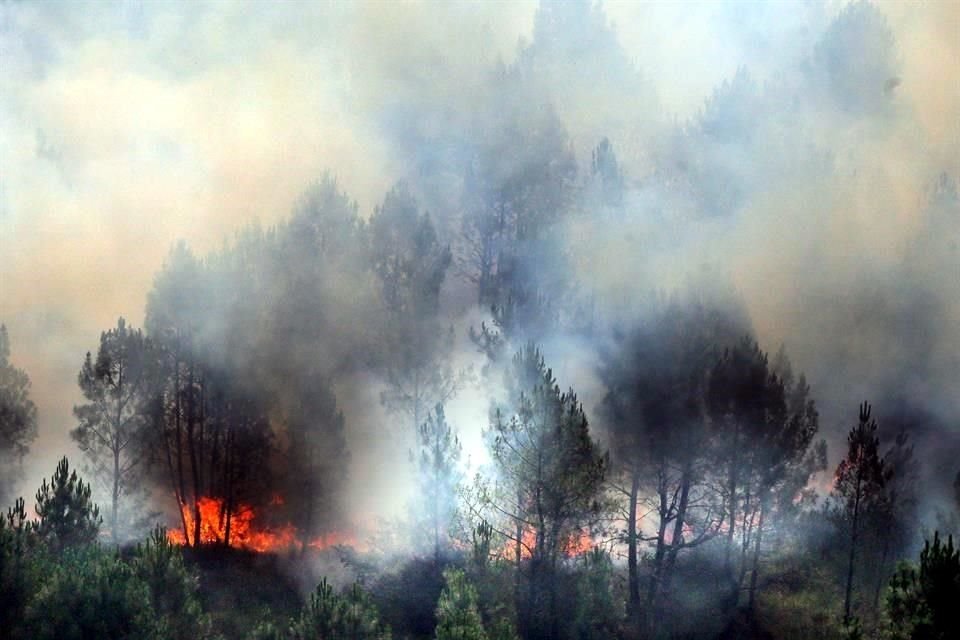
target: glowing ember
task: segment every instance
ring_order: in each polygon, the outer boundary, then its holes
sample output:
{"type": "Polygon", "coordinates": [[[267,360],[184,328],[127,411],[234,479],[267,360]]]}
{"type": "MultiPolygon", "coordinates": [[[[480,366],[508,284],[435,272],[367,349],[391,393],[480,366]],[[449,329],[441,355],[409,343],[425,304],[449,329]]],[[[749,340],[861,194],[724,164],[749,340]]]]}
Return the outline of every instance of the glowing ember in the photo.
{"type": "MultiPolygon", "coordinates": [[[[278,527],[269,527],[259,528],[255,525],[253,509],[247,505],[239,504],[229,518],[229,547],[262,552],[274,552],[294,549],[300,545],[295,529],[291,523],[278,527]]],[[[223,544],[227,538],[227,519],[223,499],[203,497],[198,502],[200,518],[200,543],[204,545],[223,544]]],[[[189,541],[180,527],[168,530],[167,538],[175,544],[184,545],[193,543],[194,522],[192,505],[182,505],[182,513],[190,536],[189,541]]],[[[306,543],[310,548],[323,549],[336,545],[358,546],[352,536],[342,533],[332,532],[306,543]]],[[[271,504],[283,505],[282,497],[276,495],[271,504]]]]}

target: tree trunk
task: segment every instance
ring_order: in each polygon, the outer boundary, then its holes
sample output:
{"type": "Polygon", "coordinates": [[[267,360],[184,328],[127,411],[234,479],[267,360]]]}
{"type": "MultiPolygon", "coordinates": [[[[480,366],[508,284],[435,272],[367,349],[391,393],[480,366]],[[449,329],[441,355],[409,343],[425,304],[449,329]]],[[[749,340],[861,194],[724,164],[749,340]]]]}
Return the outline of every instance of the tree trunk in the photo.
{"type": "Polygon", "coordinates": [[[851,618],[850,614],[851,606],[852,589],[854,574],[855,555],[857,542],[859,509],[861,494],[862,473],[858,468],[851,532],[851,540],[844,603],[844,616],[843,621],[845,625],[849,623],[851,618]]]}
{"type": "Polygon", "coordinates": [[[683,528],[689,503],[689,497],[692,481],[692,469],[689,463],[683,469],[681,480],[681,492],[674,523],[674,529],[670,546],[667,553],[665,569],[661,585],[661,593],[668,593],[671,588],[674,571],[679,551],[682,547],[683,533],[683,528]]]}
{"type": "Polygon", "coordinates": [[[666,547],[665,537],[670,518],[671,508],[668,501],[667,495],[665,471],[661,470],[658,480],[659,508],[658,507],[659,523],[654,558],[647,590],[646,601],[646,614],[648,631],[652,634],[656,631],[658,619],[656,612],[657,602],[657,595],[660,589],[660,584],[666,547]]]}
{"type": "Polygon", "coordinates": [[[437,466],[440,456],[440,435],[439,428],[435,429],[434,456],[433,463],[435,472],[433,488],[432,515],[433,523],[434,545],[434,555],[435,561],[439,566],[440,558],[439,513],[439,489],[440,483],[439,470],[437,466]]]}
{"type": "Polygon", "coordinates": [[[880,610],[880,598],[883,588],[887,581],[885,580],[886,574],[886,566],[889,558],[890,548],[890,536],[884,534],[881,558],[878,568],[878,572],[873,602],[873,610],[875,619],[879,622],[880,610]]]}
{"type": "MultiPolygon", "coordinates": [[[[743,506],[744,522],[741,528],[741,547],[737,585],[738,585],[738,591],[742,591],[744,582],[748,568],[748,559],[754,527],[754,521],[756,516],[756,512],[750,501],[756,497],[752,495],[752,484],[749,480],[744,483],[743,498],[743,506]]],[[[751,471],[748,469],[747,478],[751,478],[751,471]]]]}
{"type": "Polygon", "coordinates": [[[190,534],[184,510],[187,507],[183,466],[182,404],[180,374],[181,361],[179,357],[179,337],[174,358],[174,409],[177,479],[178,507],[181,512],[181,518],[184,530],[184,539],[187,546],[191,544],[190,534]]]}
{"type": "Polygon", "coordinates": [[[733,436],[733,445],[728,476],[728,498],[729,522],[725,555],[725,571],[728,576],[733,576],[733,559],[732,555],[735,537],[737,512],[737,497],[739,466],[739,430],[735,424],[733,436]]]}
{"type": "Polygon", "coordinates": [[[194,364],[190,363],[188,372],[188,391],[187,424],[188,452],[191,470],[193,491],[194,537],[194,547],[199,547],[201,543],[201,515],[199,503],[201,490],[197,454],[197,445],[195,437],[196,421],[196,404],[194,384],[194,364]]]}
{"type": "Polygon", "coordinates": [[[226,498],[225,505],[224,542],[224,547],[229,547],[232,529],[232,518],[234,510],[234,498],[233,475],[232,464],[233,466],[233,445],[232,430],[226,434],[226,442],[224,447],[225,489],[226,498]]]}
{"type": "Polygon", "coordinates": [[[120,451],[119,442],[115,438],[113,450],[113,460],[114,464],[113,471],[113,485],[111,499],[111,538],[114,545],[119,544],[118,527],[118,506],[120,490],[120,451]]]}
{"type": "Polygon", "coordinates": [[[760,552],[760,547],[762,539],[763,527],[765,512],[764,504],[761,500],[759,507],[759,519],[757,527],[754,549],[750,582],[748,608],[751,616],[753,615],[755,604],[755,600],[758,578],[758,572],[760,552]]]}
{"type": "Polygon", "coordinates": [[[638,471],[634,469],[632,474],[628,505],[629,510],[627,526],[628,546],[628,617],[635,623],[639,619],[640,607],[639,581],[637,551],[637,522],[636,513],[640,480],[638,471]]]}
{"type": "Polygon", "coordinates": [[[121,360],[118,367],[116,390],[116,401],[117,405],[113,431],[113,485],[111,499],[111,538],[114,545],[119,544],[118,525],[118,506],[120,491],[121,476],[120,467],[120,455],[122,447],[122,433],[123,423],[122,419],[123,403],[123,365],[121,360]]]}

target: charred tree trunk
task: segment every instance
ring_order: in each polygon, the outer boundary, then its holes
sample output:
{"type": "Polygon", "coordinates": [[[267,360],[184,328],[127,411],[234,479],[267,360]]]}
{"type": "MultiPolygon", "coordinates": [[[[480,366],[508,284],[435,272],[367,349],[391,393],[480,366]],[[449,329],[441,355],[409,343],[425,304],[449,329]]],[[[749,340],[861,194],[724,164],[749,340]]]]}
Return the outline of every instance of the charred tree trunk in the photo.
{"type": "Polygon", "coordinates": [[[666,594],[671,590],[673,576],[679,551],[683,546],[683,529],[689,504],[690,491],[693,479],[692,467],[688,462],[682,471],[680,497],[675,515],[674,528],[670,545],[668,549],[664,574],[661,584],[661,593],[666,594]]]}
{"type": "Polygon", "coordinates": [[[754,521],[757,515],[756,508],[752,501],[756,498],[752,494],[752,489],[751,474],[749,470],[746,475],[747,479],[744,484],[743,501],[743,507],[744,521],[741,527],[741,546],[737,586],[738,592],[742,591],[745,578],[748,570],[749,562],[748,562],[754,526],[754,521]]]}
{"type": "Polygon", "coordinates": [[[637,506],[640,480],[638,470],[634,469],[632,473],[631,484],[628,502],[627,540],[628,546],[628,616],[634,624],[639,620],[640,608],[640,600],[637,549],[637,506]]]}
{"type": "Polygon", "coordinates": [[[658,479],[658,489],[659,505],[658,509],[659,521],[657,538],[651,572],[647,588],[646,601],[646,627],[651,634],[655,633],[658,620],[657,612],[658,596],[666,551],[666,533],[671,517],[672,508],[667,495],[667,479],[665,470],[661,468],[658,479]]]}
{"type": "Polygon", "coordinates": [[[858,537],[859,511],[862,487],[862,473],[858,468],[856,481],[854,505],[852,516],[850,546],[850,548],[845,593],[844,608],[844,616],[843,621],[845,625],[850,623],[851,617],[851,605],[855,558],[858,537]]]}
{"type": "Polygon", "coordinates": [[[755,608],[756,594],[758,581],[760,550],[762,540],[763,526],[766,509],[762,500],[759,506],[759,517],[754,545],[751,574],[749,592],[748,609],[752,617],[755,608]]]}
{"type": "Polygon", "coordinates": [[[119,544],[118,527],[118,505],[120,493],[120,451],[119,434],[114,438],[113,457],[113,482],[111,500],[111,539],[114,545],[119,544]]]}
{"type": "Polygon", "coordinates": [[[209,483],[204,481],[205,477],[205,436],[206,414],[206,405],[205,382],[202,367],[197,375],[198,379],[197,383],[198,403],[198,418],[197,425],[199,431],[196,444],[197,448],[197,458],[199,462],[196,472],[196,483],[198,487],[201,495],[206,494],[209,487],[209,483]]]}
{"type": "Polygon", "coordinates": [[[882,545],[881,558],[877,570],[878,574],[874,593],[873,606],[874,617],[879,621],[880,611],[880,597],[882,593],[884,585],[887,584],[886,567],[889,559],[890,551],[890,535],[884,535],[882,545]]]}
{"type": "Polygon", "coordinates": [[[123,396],[124,373],[123,368],[123,361],[121,360],[118,366],[116,389],[117,405],[114,418],[113,439],[112,445],[113,461],[111,504],[111,538],[114,545],[119,544],[118,525],[118,506],[120,495],[121,474],[120,459],[120,454],[123,447],[122,437],[123,421],[122,413],[124,405],[123,396]]]}
{"type": "MultiPolygon", "coordinates": [[[[440,517],[439,510],[439,503],[440,497],[437,489],[440,485],[439,470],[435,467],[435,474],[433,480],[434,484],[431,516],[433,521],[434,551],[434,557],[435,561],[439,566],[440,560],[440,546],[439,521],[440,517]]],[[[435,430],[434,452],[434,466],[440,458],[440,434],[439,429],[435,430]]]]}
{"type": "Polygon", "coordinates": [[[201,543],[201,531],[202,527],[199,501],[201,492],[197,453],[197,445],[195,437],[196,425],[196,407],[194,369],[194,363],[190,363],[188,371],[187,434],[187,443],[192,481],[192,496],[194,520],[193,524],[194,532],[194,547],[199,547],[201,543]]]}
{"type": "Polygon", "coordinates": [[[727,544],[725,554],[725,572],[732,578],[734,573],[733,566],[733,552],[736,528],[737,510],[737,495],[739,480],[739,428],[735,424],[734,429],[730,465],[727,482],[729,523],[727,535],[727,544]]]}
{"type": "Polygon", "coordinates": [[[184,533],[185,544],[189,546],[191,542],[190,533],[185,512],[187,507],[186,498],[186,488],[184,476],[183,461],[184,456],[183,447],[183,428],[182,419],[183,407],[181,383],[181,361],[179,355],[179,336],[178,338],[177,350],[174,357],[174,384],[173,388],[174,400],[175,446],[175,453],[177,473],[177,488],[178,509],[180,510],[184,533]]]}
{"type": "Polygon", "coordinates": [[[233,445],[232,430],[229,430],[226,435],[224,449],[225,484],[224,489],[226,497],[225,504],[224,546],[229,547],[231,538],[232,526],[232,519],[235,507],[234,502],[233,471],[233,445]]]}

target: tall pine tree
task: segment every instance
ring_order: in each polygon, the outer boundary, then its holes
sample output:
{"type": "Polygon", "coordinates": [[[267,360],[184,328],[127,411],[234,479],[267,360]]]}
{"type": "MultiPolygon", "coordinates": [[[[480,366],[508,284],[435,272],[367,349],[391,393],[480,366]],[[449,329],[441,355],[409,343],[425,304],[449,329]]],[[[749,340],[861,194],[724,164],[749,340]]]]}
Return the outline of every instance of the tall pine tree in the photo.
{"type": "Polygon", "coordinates": [[[68,459],[64,457],[59,462],[56,470],[49,483],[45,479],[37,493],[35,510],[39,520],[36,525],[39,536],[52,550],[60,552],[68,548],[89,544],[96,540],[102,520],[98,508],[92,501],[91,487],[78,476],[75,470],[70,471],[68,459]]]}
{"type": "Polygon", "coordinates": [[[36,406],[29,397],[30,379],[24,371],[13,366],[10,362],[10,346],[6,325],[0,325],[0,504],[5,504],[10,497],[7,493],[11,487],[24,457],[29,452],[29,444],[35,439],[37,431],[36,416],[36,406]]]}
{"type": "Polygon", "coordinates": [[[849,545],[845,583],[843,622],[849,625],[851,618],[856,555],[859,548],[863,514],[882,498],[886,477],[886,466],[879,452],[878,425],[871,417],[871,407],[867,402],[860,405],[858,424],[848,433],[848,452],[837,468],[832,496],[839,521],[845,526],[849,545]]]}
{"type": "Polygon", "coordinates": [[[148,358],[145,339],[142,332],[128,327],[124,319],[120,318],[115,328],[101,334],[100,345],[95,358],[88,352],[78,377],[78,384],[87,404],[74,406],[74,414],[80,422],[70,435],[84,453],[92,468],[95,478],[104,484],[110,495],[110,508],[108,522],[112,540],[115,544],[120,541],[121,525],[121,500],[137,488],[149,446],[145,431],[148,400],[148,358]]]}

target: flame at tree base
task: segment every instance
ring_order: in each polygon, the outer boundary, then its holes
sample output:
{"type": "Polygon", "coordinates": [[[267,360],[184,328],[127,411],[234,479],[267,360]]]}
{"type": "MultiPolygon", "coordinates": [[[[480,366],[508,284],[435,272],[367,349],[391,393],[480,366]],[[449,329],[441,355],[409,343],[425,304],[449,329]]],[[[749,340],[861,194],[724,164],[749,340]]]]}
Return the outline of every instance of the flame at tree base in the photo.
{"type": "MultiPolygon", "coordinates": [[[[200,527],[199,539],[201,545],[224,545],[234,548],[260,552],[278,552],[294,550],[303,544],[297,535],[296,528],[291,524],[275,527],[258,528],[255,524],[255,512],[249,505],[239,504],[228,517],[224,501],[218,498],[202,497],[198,500],[200,527]]],[[[185,504],[180,507],[188,534],[184,533],[182,526],[166,531],[169,542],[183,546],[193,546],[195,525],[193,506],[185,504]]],[[[320,550],[339,545],[359,547],[353,536],[339,532],[330,532],[307,542],[306,547],[320,550]]]]}

